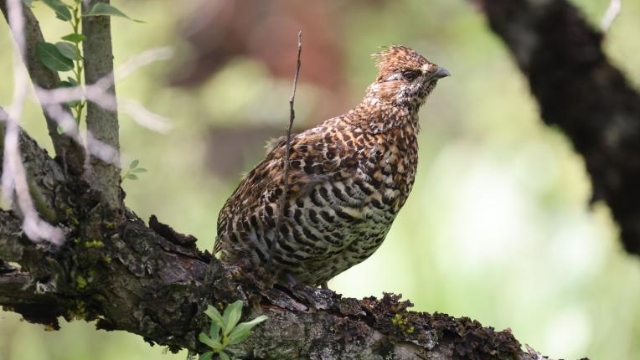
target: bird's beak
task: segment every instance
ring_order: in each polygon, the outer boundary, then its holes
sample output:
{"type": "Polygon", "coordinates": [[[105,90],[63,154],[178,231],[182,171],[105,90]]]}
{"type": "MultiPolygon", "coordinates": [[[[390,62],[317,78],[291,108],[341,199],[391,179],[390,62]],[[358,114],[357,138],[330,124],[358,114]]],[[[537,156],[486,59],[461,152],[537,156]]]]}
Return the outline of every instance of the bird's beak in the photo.
{"type": "Polygon", "coordinates": [[[428,80],[437,80],[451,75],[448,70],[443,67],[438,67],[436,71],[430,75],[428,80]]]}

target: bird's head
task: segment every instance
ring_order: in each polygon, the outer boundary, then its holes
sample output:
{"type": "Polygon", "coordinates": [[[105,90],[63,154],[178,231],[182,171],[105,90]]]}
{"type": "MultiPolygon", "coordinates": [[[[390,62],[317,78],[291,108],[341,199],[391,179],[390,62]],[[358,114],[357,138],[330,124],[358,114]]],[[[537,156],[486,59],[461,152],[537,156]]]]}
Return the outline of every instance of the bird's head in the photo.
{"type": "Polygon", "coordinates": [[[368,88],[367,95],[384,104],[406,107],[411,110],[416,111],[425,101],[428,96],[435,87],[439,79],[450,75],[446,69],[430,62],[414,50],[404,46],[391,46],[373,56],[377,59],[377,65],[379,72],[375,82],[368,88]]]}

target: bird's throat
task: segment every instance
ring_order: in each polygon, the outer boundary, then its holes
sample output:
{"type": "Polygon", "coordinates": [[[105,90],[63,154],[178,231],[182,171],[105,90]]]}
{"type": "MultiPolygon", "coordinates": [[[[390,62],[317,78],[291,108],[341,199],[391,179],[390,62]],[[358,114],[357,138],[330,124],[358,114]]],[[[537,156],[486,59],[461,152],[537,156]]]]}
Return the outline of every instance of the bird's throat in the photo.
{"type": "Polygon", "coordinates": [[[369,133],[378,134],[394,130],[400,130],[413,132],[417,134],[420,128],[419,124],[418,107],[400,106],[380,101],[378,99],[366,98],[352,110],[345,114],[345,121],[360,128],[364,131],[369,133]]]}

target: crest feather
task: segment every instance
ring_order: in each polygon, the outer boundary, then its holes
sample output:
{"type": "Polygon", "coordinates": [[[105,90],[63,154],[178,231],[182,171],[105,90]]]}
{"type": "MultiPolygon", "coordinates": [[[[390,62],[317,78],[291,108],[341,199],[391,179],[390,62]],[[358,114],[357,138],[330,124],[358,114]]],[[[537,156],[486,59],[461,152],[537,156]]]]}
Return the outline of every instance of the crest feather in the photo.
{"type": "Polygon", "coordinates": [[[376,64],[380,74],[393,72],[408,69],[420,69],[424,64],[429,63],[425,58],[414,50],[405,46],[399,45],[392,45],[385,48],[381,51],[372,55],[376,60],[376,64]]]}

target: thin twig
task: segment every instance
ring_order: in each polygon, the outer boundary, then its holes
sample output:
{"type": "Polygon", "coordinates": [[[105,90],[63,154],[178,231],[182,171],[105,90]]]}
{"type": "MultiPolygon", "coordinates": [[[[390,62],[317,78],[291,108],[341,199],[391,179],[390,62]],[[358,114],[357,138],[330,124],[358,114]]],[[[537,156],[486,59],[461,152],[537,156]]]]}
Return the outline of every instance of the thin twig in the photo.
{"type": "Polygon", "coordinates": [[[276,221],[274,242],[271,245],[269,257],[267,264],[267,270],[269,270],[275,251],[277,243],[279,242],[281,236],[280,229],[283,220],[286,203],[289,184],[288,178],[289,166],[289,155],[291,143],[291,136],[292,128],[295,117],[294,103],[301,64],[301,52],[302,48],[301,37],[302,32],[298,31],[298,45],[296,68],[293,83],[293,87],[291,96],[289,100],[290,110],[290,117],[287,130],[283,170],[283,191],[280,198],[280,209],[276,221]]]}
{"type": "Polygon", "coordinates": [[[601,31],[604,33],[608,32],[613,23],[619,14],[621,10],[622,0],[611,0],[607,9],[601,21],[601,31]]]}

